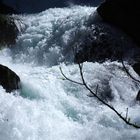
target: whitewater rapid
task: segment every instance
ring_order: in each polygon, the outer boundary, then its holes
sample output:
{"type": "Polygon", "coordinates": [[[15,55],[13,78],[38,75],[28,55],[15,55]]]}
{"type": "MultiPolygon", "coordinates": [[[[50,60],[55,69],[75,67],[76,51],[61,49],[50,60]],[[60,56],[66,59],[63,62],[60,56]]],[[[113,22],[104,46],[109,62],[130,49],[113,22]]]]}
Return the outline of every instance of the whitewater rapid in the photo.
{"type": "MultiPolygon", "coordinates": [[[[118,118],[115,113],[92,97],[88,97],[89,93],[83,86],[77,85],[66,80],[64,78],[60,71],[60,67],[62,68],[64,73],[71,79],[78,81],[81,81],[78,65],[73,64],[73,57],[72,46],[76,44],[78,40],[83,38],[87,30],[87,23],[89,22],[91,15],[97,8],[76,6],[75,7],[65,8],[60,9],[60,8],[49,9],[41,13],[32,15],[22,15],[18,16],[22,19],[21,25],[24,32],[18,37],[17,44],[10,49],[6,48],[0,51],[0,64],[6,65],[18,74],[21,79],[21,83],[22,89],[19,91],[15,91],[11,94],[7,94],[4,89],[0,86],[0,140],[140,140],[140,130],[135,129],[126,125],[123,121],[118,118]]],[[[111,104],[121,113],[125,116],[126,110],[129,107],[128,115],[134,123],[140,124],[140,112],[139,114],[140,107],[138,103],[136,103],[135,98],[140,87],[140,85],[133,81],[124,71],[121,63],[117,62],[111,62],[107,61],[101,64],[97,63],[85,62],[83,68],[85,79],[94,92],[98,83],[99,87],[99,93],[109,92],[114,96],[113,101],[109,102],[111,104]]],[[[135,78],[139,79],[139,77],[130,66],[126,64],[127,68],[135,78]]]]}

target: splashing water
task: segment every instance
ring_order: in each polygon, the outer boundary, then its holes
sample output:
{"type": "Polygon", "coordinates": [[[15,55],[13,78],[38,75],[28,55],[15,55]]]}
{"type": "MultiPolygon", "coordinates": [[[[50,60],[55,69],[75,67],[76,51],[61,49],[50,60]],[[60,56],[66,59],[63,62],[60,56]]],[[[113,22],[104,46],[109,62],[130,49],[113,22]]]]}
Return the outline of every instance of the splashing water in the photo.
{"type": "MultiPolygon", "coordinates": [[[[130,127],[125,124],[110,109],[99,103],[96,99],[88,97],[89,93],[84,87],[77,85],[65,80],[60,72],[59,67],[61,66],[64,72],[68,77],[77,81],[81,80],[78,67],[76,64],[72,64],[73,61],[72,46],[79,38],[83,38],[86,33],[86,24],[90,16],[96,8],[76,6],[78,7],[49,9],[39,14],[20,16],[26,24],[24,27],[24,33],[20,35],[15,46],[11,49],[4,49],[0,51],[0,64],[6,65],[14,71],[21,77],[22,87],[21,91],[16,91],[11,94],[7,94],[4,89],[0,86],[0,140],[81,140],[125,140],[123,139],[132,140],[140,140],[140,131],[130,127]],[[69,61],[69,65],[63,64],[64,60],[69,61]],[[75,35],[75,31],[79,30],[80,34],[75,35]]],[[[99,92],[102,93],[109,89],[109,91],[114,97],[113,101],[109,103],[116,107],[117,110],[125,115],[126,107],[130,108],[128,114],[132,121],[140,125],[140,116],[139,112],[140,106],[135,103],[135,98],[140,86],[129,78],[125,72],[124,72],[121,64],[117,62],[104,62],[104,64],[84,62],[84,76],[87,82],[94,91],[98,83],[99,85],[99,92]]],[[[134,77],[135,76],[138,80],[138,75],[133,70],[131,66],[127,65],[127,67],[134,77]]]]}

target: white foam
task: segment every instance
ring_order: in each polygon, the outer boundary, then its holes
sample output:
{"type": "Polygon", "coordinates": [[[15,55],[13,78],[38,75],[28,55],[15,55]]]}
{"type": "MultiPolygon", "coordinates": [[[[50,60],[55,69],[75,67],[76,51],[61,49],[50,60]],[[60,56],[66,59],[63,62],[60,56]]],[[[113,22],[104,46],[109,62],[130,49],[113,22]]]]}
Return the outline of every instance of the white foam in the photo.
{"type": "MultiPolygon", "coordinates": [[[[125,140],[123,139],[132,140],[140,140],[140,131],[126,125],[123,121],[119,119],[117,115],[108,108],[101,104],[94,98],[88,97],[89,93],[84,87],[77,85],[65,80],[60,71],[59,67],[61,66],[65,75],[74,80],[81,81],[78,66],[73,64],[69,65],[64,64],[48,67],[51,64],[58,60],[57,53],[62,55],[60,47],[65,48],[65,44],[74,39],[70,35],[71,31],[75,30],[77,22],[80,26],[82,30],[83,23],[90,14],[94,8],[86,7],[75,7],[73,8],[51,9],[36,15],[32,15],[23,17],[26,22],[28,27],[26,28],[25,33],[20,36],[17,48],[14,50],[5,49],[0,52],[0,63],[7,66],[16,72],[21,77],[22,88],[19,92],[20,96],[6,93],[4,89],[0,86],[0,140],[80,140],[113,140],[125,140]],[[39,50],[43,56],[43,50],[48,44],[46,43],[50,43],[49,51],[52,52],[48,56],[55,60],[47,60],[47,57],[42,64],[37,63],[39,50]],[[58,28],[58,32],[52,33],[55,28],[58,28]],[[54,43],[59,35],[61,39],[54,43]],[[63,20],[66,24],[60,24],[63,20]]],[[[134,100],[140,87],[133,81],[127,75],[123,70],[121,64],[117,62],[106,62],[102,64],[96,63],[84,63],[84,76],[86,81],[94,91],[98,83],[100,92],[107,86],[109,87],[114,98],[114,99],[111,103],[117,110],[125,115],[126,107],[130,108],[128,114],[133,122],[140,124],[140,116],[139,111],[140,107],[134,100]]],[[[128,68],[134,77],[139,78],[139,77],[128,64],[128,68]]]]}

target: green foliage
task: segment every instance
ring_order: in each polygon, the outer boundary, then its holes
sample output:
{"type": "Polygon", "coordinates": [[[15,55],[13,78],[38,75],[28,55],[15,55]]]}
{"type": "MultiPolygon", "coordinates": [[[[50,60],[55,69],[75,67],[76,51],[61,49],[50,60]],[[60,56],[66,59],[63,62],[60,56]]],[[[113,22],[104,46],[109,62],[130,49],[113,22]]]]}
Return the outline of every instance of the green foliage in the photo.
{"type": "Polygon", "coordinates": [[[16,25],[14,17],[8,15],[4,15],[0,14],[0,45],[11,45],[16,43],[16,41],[19,31],[17,25],[16,25]]]}

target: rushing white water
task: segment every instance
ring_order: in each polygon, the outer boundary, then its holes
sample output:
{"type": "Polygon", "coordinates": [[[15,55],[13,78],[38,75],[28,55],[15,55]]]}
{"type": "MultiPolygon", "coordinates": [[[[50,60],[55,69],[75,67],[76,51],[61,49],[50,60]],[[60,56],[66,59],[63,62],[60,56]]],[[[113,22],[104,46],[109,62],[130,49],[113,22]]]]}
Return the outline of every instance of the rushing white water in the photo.
{"type": "MultiPolygon", "coordinates": [[[[77,65],[72,63],[73,58],[71,47],[73,43],[76,43],[77,38],[83,37],[86,31],[85,23],[87,22],[90,15],[96,8],[84,7],[77,6],[77,7],[58,9],[50,9],[36,15],[20,16],[26,24],[24,28],[24,33],[19,36],[16,46],[10,50],[11,49],[4,49],[0,51],[0,64],[6,65],[14,71],[21,77],[22,87],[21,91],[16,91],[11,94],[7,94],[4,89],[0,86],[0,140],[96,140],[140,140],[140,131],[126,125],[123,121],[119,119],[117,115],[108,108],[100,103],[94,98],[88,97],[89,93],[85,88],[65,80],[60,71],[60,65],[66,75],[73,80],[80,81],[79,69],[77,65]],[[75,37],[74,32],[79,30],[81,35],[75,37]],[[59,62],[64,62],[64,60],[69,61],[69,66],[59,62]]],[[[126,108],[129,108],[128,115],[131,119],[131,121],[140,124],[140,106],[136,103],[135,98],[140,87],[140,86],[127,76],[123,69],[121,64],[117,62],[105,62],[102,64],[85,62],[83,67],[85,79],[92,89],[95,90],[98,83],[99,87],[99,93],[102,94],[109,92],[114,96],[113,101],[110,102],[115,108],[125,116],[126,108]]],[[[134,76],[138,79],[138,75],[134,72],[131,66],[127,65],[127,67],[133,76],[134,76]]]]}

